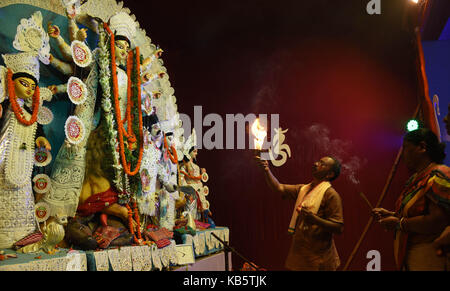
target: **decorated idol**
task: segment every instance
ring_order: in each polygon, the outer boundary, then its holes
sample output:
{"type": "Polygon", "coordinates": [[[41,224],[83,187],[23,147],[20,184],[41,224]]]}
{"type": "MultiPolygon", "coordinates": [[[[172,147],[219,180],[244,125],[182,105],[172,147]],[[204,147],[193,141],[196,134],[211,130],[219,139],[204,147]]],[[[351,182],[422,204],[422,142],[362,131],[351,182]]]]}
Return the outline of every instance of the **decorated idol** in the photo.
{"type": "MultiPolygon", "coordinates": [[[[132,163],[125,162],[127,158],[136,160],[142,157],[142,116],[139,105],[132,107],[132,102],[139,104],[141,99],[136,100],[137,95],[131,96],[131,86],[140,86],[140,75],[136,74],[139,80],[131,80],[131,71],[139,73],[139,50],[131,50],[132,40],[136,31],[136,24],[127,13],[118,13],[109,19],[109,25],[105,23],[100,38],[99,50],[100,84],[102,88],[102,107],[100,124],[90,135],[88,140],[86,158],[86,170],[83,184],[79,198],[77,213],[82,219],[69,224],[71,241],[85,248],[91,248],[94,244],[91,238],[91,233],[100,248],[105,248],[112,244],[121,236],[124,227],[134,235],[134,239],[138,244],[141,240],[139,216],[135,200],[131,199],[138,186],[133,178],[140,166],[140,161],[132,163]],[[86,229],[91,215],[100,226],[95,229],[86,229]],[[87,235],[77,232],[78,224],[86,230],[87,235]],[[127,64],[126,71],[120,67],[127,64]],[[132,113],[136,118],[131,120],[132,113]],[[109,71],[110,64],[113,69],[109,71]],[[133,56],[138,58],[133,61],[133,56]]],[[[125,238],[124,243],[132,243],[125,238]]]]}
{"type": "Polygon", "coordinates": [[[183,160],[183,164],[180,169],[180,183],[184,186],[190,186],[194,188],[196,193],[196,197],[188,196],[186,206],[187,210],[195,220],[202,220],[202,218],[204,211],[209,209],[209,203],[206,199],[206,197],[209,193],[208,187],[204,186],[202,182],[207,182],[208,176],[205,169],[200,167],[196,164],[196,160],[198,151],[196,148],[196,136],[195,129],[193,129],[191,134],[184,144],[183,151],[184,156],[183,160]]]}
{"type": "Polygon", "coordinates": [[[144,136],[144,154],[142,164],[140,171],[142,189],[138,196],[138,200],[139,211],[150,218],[154,224],[170,229],[174,227],[171,222],[174,218],[168,213],[172,213],[172,209],[170,209],[169,202],[172,196],[175,197],[177,185],[176,180],[171,179],[171,174],[170,169],[164,158],[163,150],[164,148],[164,137],[159,120],[156,113],[145,117],[144,136]]]}
{"type": "Polygon", "coordinates": [[[64,129],[65,139],[56,156],[50,176],[51,184],[43,199],[47,203],[51,214],[61,213],[71,217],[75,216],[84,180],[86,168],[86,149],[89,135],[96,124],[94,120],[95,106],[97,98],[98,78],[98,53],[91,52],[91,48],[84,42],[87,37],[87,32],[85,28],[79,29],[75,19],[79,4],[75,1],[63,1],[68,17],[68,29],[69,37],[67,41],[63,38],[59,27],[49,23],[48,30],[50,37],[56,40],[57,48],[63,57],[63,61],[50,54],[50,64],[68,78],[65,83],[49,86],[55,94],[64,95],[71,104],[69,115],[66,119],[64,129]]]}
{"type": "MultiPolygon", "coordinates": [[[[171,120],[161,121],[161,125],[164,135],[162,151],[162,158],[161,162],[164,170],[167,173],[169,182],[173,185],[178,185],[178,157],[176,139],[174,132],[176,128],[171,120]]],[[[159,220],[160,226],[171,230],[175,227],[176,211],[176,203],[180,198],[179,191],[170,192],[164,189],[162,190],[159,196],[160,203],[159,208],[159,220]]],[[[174,120],[178,117],[176,114],[174,120]]]]}
{"type": "MultiPolygon", "coordinates": [[[[48,164],[50,158],[49,153],[51,146],[47,139],[43,136],[42,125],[48,123],[48,109],[43,106],[43,101],[49,101],[52,96],[48,89],[39,89],[40,69],[39,60],[48,65],[49,53],[48,36],[42,27],[42,14],[38,11],[27,19],[23,19],[18,27],[13,46],[19,53],[2,54],[6,67],[0,67],[0,100],[4,113],[1,121],[0,140],[0,248],[10,248],[18,241],[37,231],[37,218],[35,214],[35,199],[33,194],[32,175],[34,165],[43,166],[48,164]]],[[[45,188],[46,181],[37,184],[45,188]]],[[[37,194],[43,189],[37,187],[37,194]]]]}

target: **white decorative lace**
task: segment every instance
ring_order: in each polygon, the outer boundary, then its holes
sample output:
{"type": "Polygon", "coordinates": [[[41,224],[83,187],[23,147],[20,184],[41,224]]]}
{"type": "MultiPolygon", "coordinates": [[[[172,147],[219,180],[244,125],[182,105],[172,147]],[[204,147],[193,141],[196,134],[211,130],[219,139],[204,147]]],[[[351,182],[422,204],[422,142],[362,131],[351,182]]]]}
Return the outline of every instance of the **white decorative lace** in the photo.
{"type": "Polygon", "coordinates": [[[42,26],[42,15],[40,11],[36,11],[30,18],[26,19],[21,19],[20,24],[17,28],[17,32],[13,44],[14,48],[20,51],[25,52],[29,52],[38,55],[41,62],[45,64],[49,64],[50,50],[49,39],[48,35],[42,26]]]}

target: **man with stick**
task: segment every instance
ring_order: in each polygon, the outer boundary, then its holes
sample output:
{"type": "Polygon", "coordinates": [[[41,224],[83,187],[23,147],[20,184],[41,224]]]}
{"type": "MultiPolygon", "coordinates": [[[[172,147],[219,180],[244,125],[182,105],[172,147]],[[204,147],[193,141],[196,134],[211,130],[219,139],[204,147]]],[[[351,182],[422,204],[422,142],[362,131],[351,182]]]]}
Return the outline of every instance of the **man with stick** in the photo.
{"type": "Polygon", "coordinates": [[[312,181],[308,184],[299,184],[295,185],[281,184],[272,173],[267,160],[263,160],[258,156],[255,157],[263,169],[266,182],[273,191],[281,194],[283,198],[290,198],[296,201],[288,231],[293,235],[293,239],[285,265],[287,269],[299,271],[316,271],[323,270],[334,271],[339,267],[340,263],[339,257],[333,239],[333,234],[339,234],[343,232],[343,212],[341,198],[330,183],[340,175],[340,162],[331,157],[323,157],[319,161],[315,162],[312,168],[312,181]]]}

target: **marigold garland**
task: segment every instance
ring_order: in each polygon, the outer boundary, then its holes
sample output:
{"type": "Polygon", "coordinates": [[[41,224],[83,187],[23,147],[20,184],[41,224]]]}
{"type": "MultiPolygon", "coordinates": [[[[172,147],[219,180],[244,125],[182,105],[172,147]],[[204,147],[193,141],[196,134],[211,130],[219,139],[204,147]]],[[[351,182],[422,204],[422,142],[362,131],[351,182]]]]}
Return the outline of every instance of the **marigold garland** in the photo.
{"type": "Polygon", "coordinates": [[[189,174],[182,170],[180,170],[180,172],[189,178],[193,180],[201,180],[202,175],[198,176],[194,176],[189,174]]]}
{"type": "Polygon", "coordinates": [[[12,79],[12,75],[13,75],[12,71],[8,67],[7,75],[8,91],[11,107],[18,121],[25,126],[29,126],[35,123],[37,119],[39,109],[40,99],[40,92],[39,87],[36,83],[35,91],[33,96],[32,109],[32,114],[30,120],[26,120],[23,115],[23,111],[17,101],[17,97],[15,93],[14,83],[12,79]]]}
{"type": "Polygon", "coordinates": [[[164,134],[164,147],[166,151],[167,152],[168,152],[169,157],[173,164],[177,164],[178,163],[178,159],[177,152],[174,146],[172,145],[170,149],[169,151],[169,149],[166,137],[164,134]],[[173,152],[174,154],[171,153],[173,152]]]}
{"type": "Polygon", "coordinates": [[[133,206],[134,212],[128,204],[125,204],[126,207],[128,211],[128,224],[130,231],[130,232],[133,236],[133,239],[136,244],[140,244],[143,242],[140,227],[140,222],[136,201],[133,201],[133,206]],[[133,225],[133,213],[134,213],[134,217],[137,224],[137,237],[133,225]]]}
{"type": "MultiPolygon", "coordinates": [[[[126,159],[124,145],[124,134],[131,143],[137,139],[133,138],[125,131],[123,122],[121,118],[121,114],[118,96],[118,91],[117,68],[115,60],[115,52],[114,35],[106,23],[103,25],[110,35],[111,59],[111,65],[113,84],[114,102],[119,139],[119,149],[123,168],[127,175],[132,176],[136,175],[139,171],[142,160],[143,152],[143,144],[142,139],[143,133],[142,122],[141,97],[140,80],[139,76],[140,70],[140,60],[139,47],[136,47],[136,71],[138,75],[137,82],[137,93],[138,103],[139,135],[140,140],[139,145],[139,151],[138,160],[135,169],[131,172],[131,164],[128,163],[126,159]]],[[[131,98],[131,88],[130,84],[127,89],[128,97],[127,112],[129,111],[127,118],[129,122],[129,131],[133,133],[131,119],[131,102],[129,102],[131,98]]],[[[128,83],[129,84],[131,83],[131,69],[127,67],[128,83]]],[[[130,57],[128,57],[127,62],[129,62],[130,57]]]]}

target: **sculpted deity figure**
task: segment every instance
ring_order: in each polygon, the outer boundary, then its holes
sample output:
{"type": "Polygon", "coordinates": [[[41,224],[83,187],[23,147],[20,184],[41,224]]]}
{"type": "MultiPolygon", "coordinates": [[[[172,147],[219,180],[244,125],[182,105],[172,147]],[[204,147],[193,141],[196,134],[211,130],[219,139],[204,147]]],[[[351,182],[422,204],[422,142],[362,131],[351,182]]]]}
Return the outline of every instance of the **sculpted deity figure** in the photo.
{"type": "Polygon", "coordinates": [[[184,157],[182,166],[180,168],[180,184],[183,186],[191,186],[195,191],[195,198],[191,195],[187,196],[186,203],[186,209],[194,219],[201,221],[205,221],[204,215],[206,210],[209,210],[209,203],[206,199],[206,197],[209,193],[208,187],[202,184],[208,181],[208,176],[205,169],[198,166],[196,160],[198,151],[195,147],[196,143],[196,138],[195,129],[193,129],[192,133],[185,143],[183,150],[184,157]]]}
{"type": "Polygon", "coordinates": [[[177,195],[177,191],[176,174],[174,179],[168,164],[164,157],[165,150],[164,146],[167,141],[164,134],[161,130],[161,126],[157,115],[154,113],[144,118],[144,154],[142,164],[140,171],[142,189],[137,200],[140,213],[149,217],[155,225],[166,228],[170,230],[173,229],[175,209],[169,205],[172,203],[169,200],[177,195]]]}
{"type": "MultiPolygon", "coordinates": [[[[165,172],[167,173],[169,182],[173,185],[178,185],[178,157],[173,132],[169,131],[164,133],[162,161],[165,172]]],[[[160,205],[159,218],[160,226],[172,230],[175,225],[176,211],[176,201],[180,199],[179,191],[170,192],[166,190],[163,190],[160,195],[160,205]]]]}
{"type": "Polygon", "coordinates": [[[42,105],[43,101],[50,101],[52,96],[50,90],[43,88],[39,88],[39,60],[48,65],[48,36],[42,28],[42,14],[38,11],[28,19],[23,19],[18,27],[16,37],[13,44],[14,48],[22,52],[2,55],[7,68],[0,66],[0,100],[5,108],[0,129],[0,248],[11,248],[13,244],[36,231],[37,225],[35,214],[35,198],[34,198],[31,178],[35,161],[35,148],[45,148],[48,152],[51,148],[49,141],[44,137],[41,125],[43,124],[42,105]],[[34,33],[29,33],[32,29],[34,33]]]}
{"type": "MultiPolygon", "coordinates": [[[[104,23],[100,37],[98,54],[99,74],[99,82],[102,89],[101,118],[99,127],[92,132],[89,138],[86,156],[86,172],[81,190],[78,207],[78,214],[84,217],[99,214],[100,225],[93,235],[100,247],[105,248],[119,239],[121,231],[121,224],[126,224],[136,243],[142,243],[140,221],[135,197],[139,184],[137,173],[140,167],[143,150],[142,114],[140,103],[140,87],[145,84],[145,74],[141,74],[139,48],[133,49],[133,40],[136,29],[135,21],[127,14],[122,12],[111,17],[108,24],[104,23]]],[[[84,248],[95,244],[77,231],[78,224],[87,225],[81,221],[77,221],[71,229],[75,241],[80,242],[84,240],[84,248]]],[[[85,230],[88,236],[90,230],[85,230]]]]}

